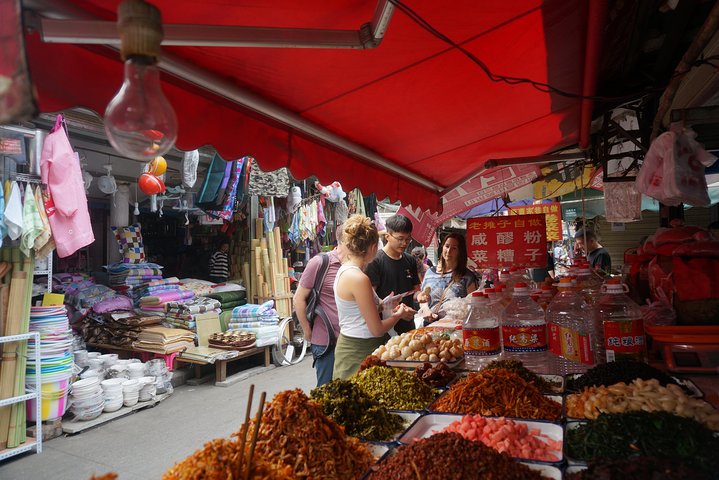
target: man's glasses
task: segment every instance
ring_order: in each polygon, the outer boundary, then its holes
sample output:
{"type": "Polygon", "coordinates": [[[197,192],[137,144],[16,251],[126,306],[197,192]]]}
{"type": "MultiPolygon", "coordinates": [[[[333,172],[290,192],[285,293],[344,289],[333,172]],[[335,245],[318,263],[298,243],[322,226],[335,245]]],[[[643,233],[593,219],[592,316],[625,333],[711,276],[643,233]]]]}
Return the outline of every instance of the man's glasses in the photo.
{"type": "Polygon", "coordinates": [[[402,244],[409,244],[411,241],[411,237],[398,237],[391,233],[388,233],[388,235],[395,239],[398,242],[402,244]]]}

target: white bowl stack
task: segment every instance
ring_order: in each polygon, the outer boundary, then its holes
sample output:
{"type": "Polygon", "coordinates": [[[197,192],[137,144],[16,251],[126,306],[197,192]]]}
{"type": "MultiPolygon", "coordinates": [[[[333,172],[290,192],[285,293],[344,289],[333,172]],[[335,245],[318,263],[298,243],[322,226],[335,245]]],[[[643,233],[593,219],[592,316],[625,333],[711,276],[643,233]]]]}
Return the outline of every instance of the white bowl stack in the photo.
{"type": "Polygon", "coordinates": [[[138,379],[142,386],[139,392],[139,401],[142,402],[149,401],[153,399],[156,393],[156,383],[155,385],[156,378],[153,376],[146,376],[138,379]]]}
{"type": "Polygon", "coordinates": [[[144,377],[146,372],[145,363],[131,363],[127,365],[129,372],[129,379],[138,379],[144,377]]]}
{"type": "Polygon", "coordinates": [[[114,365],[118,362],[118,354],[103,354],[98,357],[98,358],[102,360],[104,368],[107,369],[110,367],[114,365]]]}
{"type": "Polygon", "coordinates": [[[126,380],[122,383],[122,387],[124,399],[124,405],[129,407],[134,405],[138,403],[139,397],[139,392],[142,386],[137,379],[129,379],[131,380],[126,380]]]}
{"type": "Polygon", "coordinates": [[[104,406],[104,401],[103,392],[100,386],[100,379],[97,377],[88,377],[72,384],[72,392],[70,396],[71,410],[78,420],[91,420],[98,417],[102,413],[104,406]]]}
{"type": "Polygon", "coordinates": [[[124,378],[113,378],[102,381],[101,385],[105,402],[104,411],[109,413],[119,410],[122,406],[124,401],[123,386],[124,378]]]}
{"type": "Polygon", "coordinates": [[[88,366],[88,361],[89,359],[87,350],[75,350],[73,353],[74,359],[74,363],[78,366],[82,368],[88,366]]]}

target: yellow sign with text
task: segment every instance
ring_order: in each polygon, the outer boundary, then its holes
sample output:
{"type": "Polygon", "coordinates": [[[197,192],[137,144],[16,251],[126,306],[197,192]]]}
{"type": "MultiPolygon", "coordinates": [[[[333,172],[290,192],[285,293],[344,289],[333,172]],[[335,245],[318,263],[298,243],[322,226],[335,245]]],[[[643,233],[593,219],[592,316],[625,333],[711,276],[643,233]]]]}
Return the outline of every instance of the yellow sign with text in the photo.
{"type": "Polygon", "coordinates": [[[542,168],[542,175],[546,180],[534,182],[534,199],[539,200],[553,198],[568,194],[580,189],[584,186],[585,188],[589,187],[595,169],[591,166],[585,166],[582,175],[578,175],[574,178],[564,180],[566,177],[555,170],[556,167],[548,167],[542,168]]]}
{"type": "MultiPolygon", "coordinates": [[[[521,215],[544,214],[546,225],[546,241],[557,241],[562,240],[562,212],[559,202],[551,202],[553,203],[518,206],[513,206],[508,210],[510,215],[521,215]]],[[[523,220],[519,219],[515,222],[522,222],[523,220]]]]}

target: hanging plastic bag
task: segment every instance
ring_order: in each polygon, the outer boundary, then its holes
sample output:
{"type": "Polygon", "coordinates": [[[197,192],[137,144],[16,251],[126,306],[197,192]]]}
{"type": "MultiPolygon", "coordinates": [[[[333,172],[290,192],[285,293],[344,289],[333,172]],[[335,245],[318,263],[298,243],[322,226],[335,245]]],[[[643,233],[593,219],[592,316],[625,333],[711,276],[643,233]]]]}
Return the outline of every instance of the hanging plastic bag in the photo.
{"type": "Polygon", "coordinates": [[[695,139],[697,133],[679,123],[673,123],[669,131],[659,136],[651,145],[636,180],[637,189],[646,195],[656,199],[667,205],[675,206],[684,203],[695,206],[708,206],[710,202],[708,195],[705,174],[705,167],[712,165],[717,158],[705,150],[695,139]]]}
{"type": "Polygon", "coordinates": [[[196,150],[185,152],[183,157],[182,168],[182,182],[185,187],[192,188],[196,182],[197,178],[197,171],[199,163],[199,151],[196,150]]]}

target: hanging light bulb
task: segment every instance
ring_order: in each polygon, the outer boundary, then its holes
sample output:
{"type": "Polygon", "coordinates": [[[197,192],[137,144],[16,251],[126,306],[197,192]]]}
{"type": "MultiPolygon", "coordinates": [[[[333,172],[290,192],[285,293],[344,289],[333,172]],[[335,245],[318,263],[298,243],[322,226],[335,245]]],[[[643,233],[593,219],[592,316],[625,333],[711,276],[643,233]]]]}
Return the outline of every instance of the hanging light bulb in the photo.
{"type": "Polygon", "coordinates": [[[138,216],[140,215],[139,204],[140,203],[136,202],[134,204],[134,208],[133,215],[138,216]]]}
{"type": "Polygon", "coordinates": [[[123,85],[108,105],[105,114],[105,131],[112,146],[120,153],[130,158],[141,160],[150,160],[165,153],[173,147],[177,136],[177,120],[174,110],[162,91],[157,63],[161,53],[160,46],[163,35],[160,12],[157,8],[141,0],[124,0],[118,8],[118,27],[120,31],[122,45],[121,54],[125,61],[123,85]]]}

